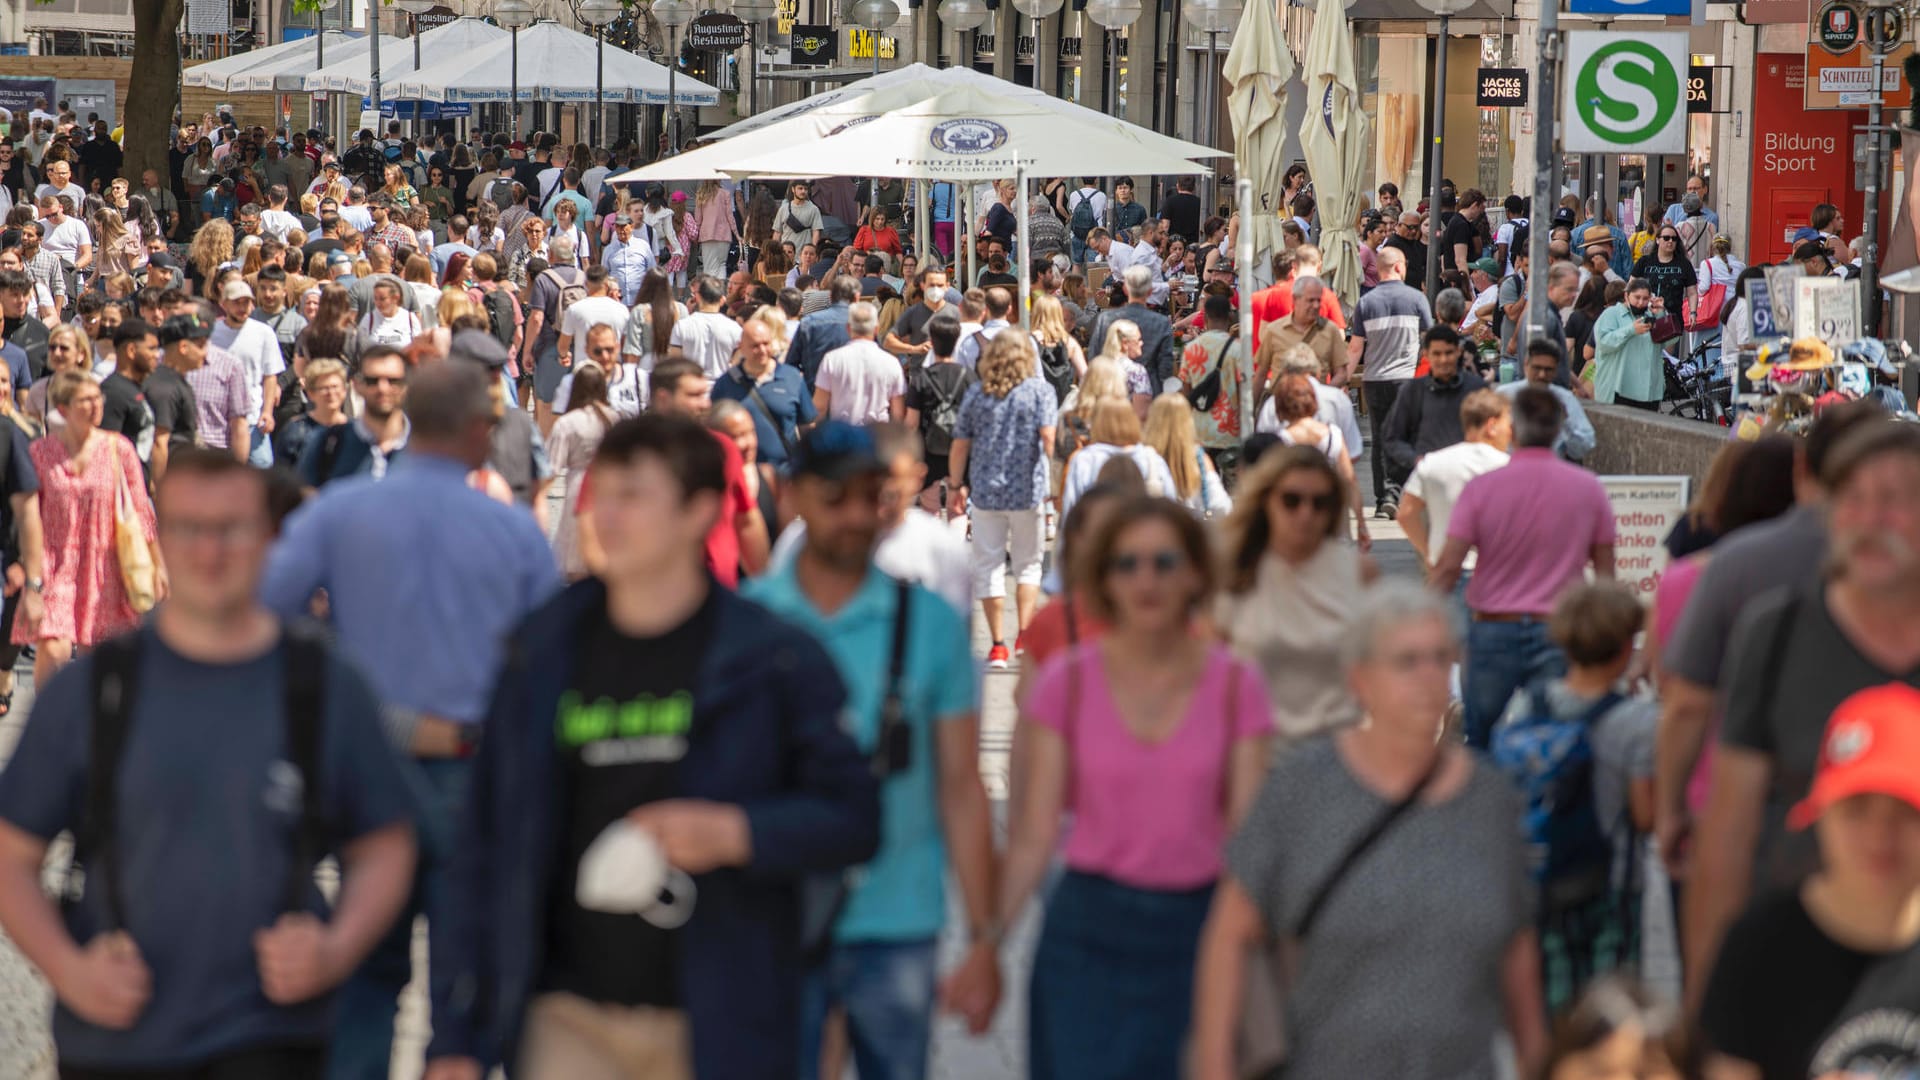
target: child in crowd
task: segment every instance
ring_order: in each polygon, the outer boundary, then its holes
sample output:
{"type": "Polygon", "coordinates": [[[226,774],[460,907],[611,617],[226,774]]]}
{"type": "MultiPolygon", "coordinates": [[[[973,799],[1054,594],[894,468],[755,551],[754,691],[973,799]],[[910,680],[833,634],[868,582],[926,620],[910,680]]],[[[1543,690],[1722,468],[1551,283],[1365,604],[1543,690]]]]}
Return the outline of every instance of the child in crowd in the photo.
{"type": "Polygon", "coordinates": [[[1631,661],[1646,612],[1636,595],[1616,581],[1596,581],[1563,594],[1549,621],[1549,634],[1568,659],[1567,675],[1517,692],[1493,737],[1494,759],[1518,782],[1527,798],[1527,826],[1534,853],[1544,980],[1549,1006],[1556,1011],[1569,1006],[1586,982],[1609,971],[1636,966],[1640,948],[1641,851],[1653,818],[1654,739],[1658,716],[1655,702],[1621,695],[1618,688],[1631,661]]]}

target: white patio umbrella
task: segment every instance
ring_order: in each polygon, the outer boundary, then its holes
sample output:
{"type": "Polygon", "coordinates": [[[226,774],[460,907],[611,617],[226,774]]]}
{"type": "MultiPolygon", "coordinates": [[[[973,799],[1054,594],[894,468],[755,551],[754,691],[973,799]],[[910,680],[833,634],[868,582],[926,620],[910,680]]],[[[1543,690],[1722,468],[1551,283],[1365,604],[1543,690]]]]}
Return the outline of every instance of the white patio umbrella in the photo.
{"type": "MultiPolygon", "coordinates": [[[[421,69],[450,59],[470,55],[496,42],[504,42],[511,36],[507,31],[475,17],[463,17],[421,33],[419,43],[421,69]]],[[[303,90],[370,94],[372,86],[370,56],[363,52],[308,74],[302,81],[303,90]]],[[[412,38],[402,40],[398,56],[390,57],[382,71],[383,96],[403,100],[415,97],[394,89],[394,84],[414,74],[412,38]]]]}
{"type": "Polygon", "coordinates": [[[958,87],[923,102],[866,120],[854,119],[824,138],[786,142],[780,147],[727,164],[723,171],[736,176],[801,176],[826,175],[976,182],[1013,177],[1017,167],[1034,176],[1153,174],[1174,175],[1207,173],[1208,168],[1151,146],[1116,127],[1084,124],[1036,102],[989,93],[974,87],[958,87]]]}
{"type": "Polygon", "coordinates": [[[1280,246],[1280,227],[1285,210],[1282,204],[1286,168],[1286,85],[1293,75],[1295,63],[1281,36],[1277,11],[1273,0],[1255,0],[1246,5],[1221,72],[1229,85],[1228,114],[1234,131],[1236,176],[1253,182],[1254,220],[1240,222],[1252,237],[1256,266],[1240,268],[1243,281],[1259,283],[1271,280],[1268,265],[1272,251],[1280,246]]]}
{"type": "MultiPolygon", "coordinates": [[[[518,86],[521,101],[593,101],[596,93],[596,41],[591,36],[553,22],[539,22],[519,32],[518,86]]],[[[509,33],[500,30],[498,39],[424,67],[419,72],[400,72],[394,79],[394,95],[400,98],[433,102],[505,102],[512,96],[512,42],[509,33]]],[[[653,104],[668,104],[668,72],[664,66],[609,44],[604,47],[604,82],[607,101],[653,104]]],[[[682,73],[676,77],[673,97],[681,104],[701,105],[718,103],[718,89],[682,73]]]]}
{"type": "Polygon", "coordinates": [[[1303,64],[1310,105],[1300,131],[1303,154],[1314,182],[1321,229],[1322,271],[1349,306],[1358,302],[1361,273],[1356,226],[1360,197],[1366,183],[1367,118],[1362,108],[1352,60],[1353,51],[1348,22],[1337,0],[1321,0],[1320,14],[1314,21],[1303,64]]]}
{"type": "Polygon", "coordinates": [[[1124,126],[1142,143],[1176,157],[1199,158],[1225,155],[1224,151],[1167,136],[1050,94],[962,66],[940,69],[918,63],[892,70],[747,118],[705,137],[725,141],[795,118],[833,109],[843,115],[884,113],[910,102],[922,101],[963,86],[1041,106],[1085,123],[1124,126]]]}
{"type": "MultiPolygon", "coordinates": [[[[182,84],[187,87],[206,88],[224,92],[230,90],[229,80],[237,76],[280,63],[303,55],[310,65],[314,59],[316,42],[309,36],[287,40],[277,44],[234,54],[186,68],[182,76],[182,84]]],[[[356,40],[356,36],[336,31],[325,31],[324,47],[329,53],[356,40]]]]}
{"type": "MultiPolygon", "coordinates": [[[[310,38],[297,43],[305,47],[278,56],[269,62],[233,75],[228,80],[227,90],[232,93],[301,92],[305,78],[316,70],[314,47],[310,38]]],[[[326,57],[330,65],[366,57],[371,47],[371,38],[365,35],[344,36],[332,31],[326,43],[326,57]]],[[[379,46],[384,50],[399,50],[407,46],[406,39],[382,33],[379,46]]]]}

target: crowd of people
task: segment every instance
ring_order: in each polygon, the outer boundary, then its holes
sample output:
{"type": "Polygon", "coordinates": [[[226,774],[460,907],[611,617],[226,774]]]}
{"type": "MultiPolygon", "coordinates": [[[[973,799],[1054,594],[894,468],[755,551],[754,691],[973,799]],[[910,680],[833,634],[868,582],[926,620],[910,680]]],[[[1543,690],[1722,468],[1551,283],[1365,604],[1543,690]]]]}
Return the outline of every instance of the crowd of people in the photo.
{"type": "Polygon", "coordinates": [[[6,675],[30,649],[37,697],[0,784],[0,927],[51,984],[62,1077],[386,1077],[395,1058],[396,999],[414,974],[414,915],[427,923],[428,1080],[612,1077],[924,1077],[940,1014],[981,1037],[1026,980],[1025,1067],[1032,1077],[1490,1077],[1814,1080],[1911,1075],[1920,1055],[1920,431],[1866,402],[1830,402],[1804,437],[1728,443],[1668,544],[1673,560],[1652,597],[1614,582],[1616,531],[1583,402],[1658,403],[1643,370],[1659,319],[1736,278],[1693,188],[1622,272],[1629,239],[1606,219],[1554,225],[1545,335],[1525,335],[1526,203],[1491,229],[1479,191],[1450,192],[1431,233],[1388,184],[1361,221],[1363,286],[1350,306],[1324,276],[1309,176],[1290,176],[1288,236],[1262,289],[1235,261],[1238,218],[1209,214],[1186,180],[1146,207],[1131,180],[1041,183],[1021,251],[1011,182],[967,216],[953,184],[633,185],[618,180],[632,153],[562,147],[553,136],[353,140],[182,122],[171,175],[130,187],[91,133],[60,120],[13,144],[0,257],[0,490],[6,675]],[[1003,833],[980,770],[981,714],[1007,670],[1016,714],[1003,833]],[[1684,994],[1670,1002],[1640,981],[1649,903],[1676,912],[1684,994]],[[1414,549],[1418,576],[1382,574],[1373,531],[1394,520],[1414,549]],[[42,867],[63,831],[75,850],[58,897],[42,891],[42,867]],[[1039,912],[1031,959],[1008,955],[1009,929],[1039,912]],[[1422,291],[1426,243],[1440,242],[1445,279],[1422,291]],[[906,241],[916,215],[931,214],[931,251],[906,241]]]}

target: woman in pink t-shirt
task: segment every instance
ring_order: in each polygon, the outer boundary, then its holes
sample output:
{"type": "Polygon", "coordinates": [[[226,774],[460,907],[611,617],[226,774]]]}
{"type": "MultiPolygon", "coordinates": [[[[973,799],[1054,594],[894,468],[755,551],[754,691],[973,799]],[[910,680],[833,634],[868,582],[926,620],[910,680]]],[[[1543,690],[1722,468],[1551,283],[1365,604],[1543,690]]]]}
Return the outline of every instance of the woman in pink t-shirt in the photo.
{"type": "Polygon", "coordinates": [[[1207,536],[1195,517],[1175,502],[1143,497],[1117,507],[1073,565],[1092,615],[1108,623],[1106,636],[1060,654],[1042,670],[1022,708],[1022,789],[1008,850],[1000,907],[1001,925],[1010,925],[1047,874],[1065,812],[1074,814],[1073,830],[1063,849],[1067,871],[1049,900],[1030,987],[1030,1076],[1038,1080],[1084,1076],[1157,1078],[1177,1076],[1187,1027],[1198,936],[1210,904],[1226,836],[1258,788],[1267,760],[1272,719],[1258,672],[1189,629],[1214,585],[1207,536]]]}

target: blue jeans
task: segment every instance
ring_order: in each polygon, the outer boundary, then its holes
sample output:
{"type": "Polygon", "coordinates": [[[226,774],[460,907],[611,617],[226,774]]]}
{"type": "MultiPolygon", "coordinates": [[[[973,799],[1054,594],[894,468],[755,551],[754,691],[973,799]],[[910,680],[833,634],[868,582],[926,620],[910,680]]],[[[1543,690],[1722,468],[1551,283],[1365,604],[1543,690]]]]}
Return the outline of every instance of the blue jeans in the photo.
{"type": "Polygon", "coordinates": [[[805,977],[802,987],[799,1080],[818,1080],[823,1026],[832,1006],[844,1007],[854,1063],[860,1080],[919,1080],[926,1075],[937,978],[935,939],[909,942],[835,943],[824,961],[805,977]]]}
{"type": "Polygon", "coordinates": [[[270,435],[256,426],[250,428],[249,465],[258,468],[271,468],[274,462],[273,447],[270,435]]]}
{"type": "Polygon", "coordinates": [[[1478,750],[1487,750],[1493,729],[1516,692],[1541,680],[1563,676],[1567,668],[1564,654],[1548,637],[1544,618],[1513,622],[1474,621],[1469,626],[1462,688],[1467,744],[1478,750]]]}
{"type": "MultiPolygon", "coordinates": [[[[334,1031],[327,1071],[330,1080],[388,1080],[398,997],[410,979],[412,933],[415,916],[424,913],[431,919],[443,900],[449,856],[461,820],[471,775],[471,763],[463,760],[432,759],[417,761],[421,810],[419,827],[420,859],[411,896],[399,919],[337,993],[334,1031]]],[[[452,978],[445,965],[431,966],[432,981],[452,978]]]]}

